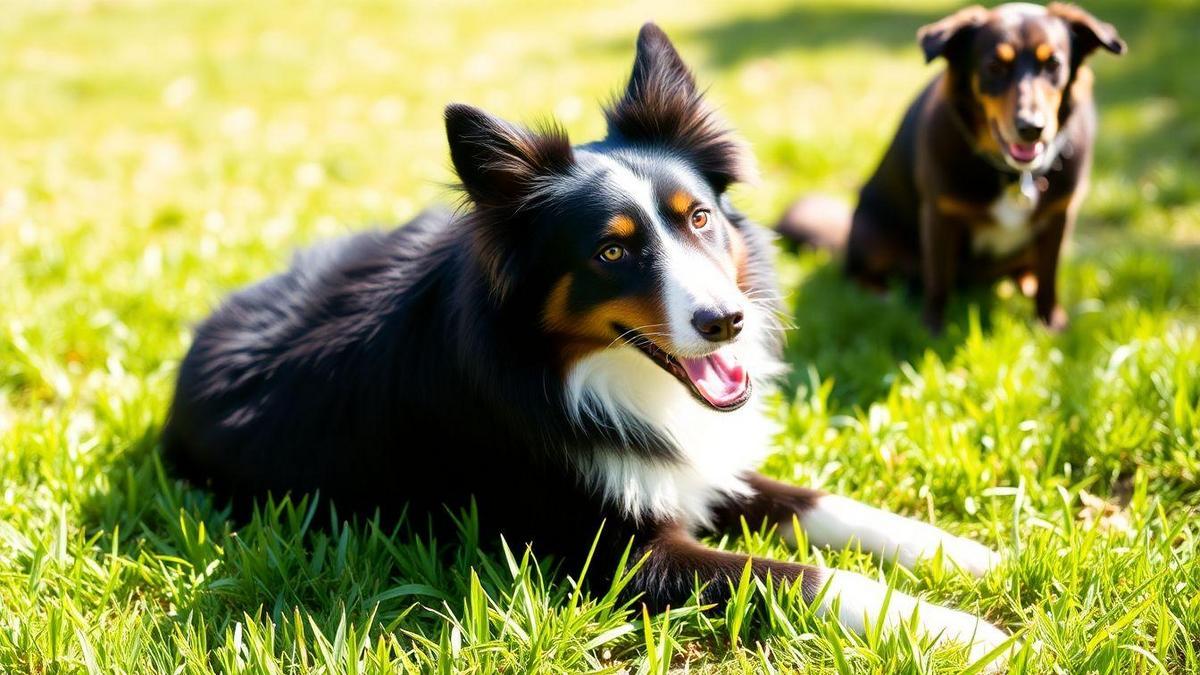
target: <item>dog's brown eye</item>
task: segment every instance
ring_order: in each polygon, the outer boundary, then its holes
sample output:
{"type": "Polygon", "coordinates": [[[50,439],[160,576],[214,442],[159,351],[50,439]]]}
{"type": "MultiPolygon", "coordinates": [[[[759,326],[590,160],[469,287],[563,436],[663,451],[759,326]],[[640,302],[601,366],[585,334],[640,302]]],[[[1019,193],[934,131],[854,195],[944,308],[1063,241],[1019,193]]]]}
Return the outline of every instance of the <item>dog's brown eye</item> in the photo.
{"type": "Polygon", "coordinates": [[[1046,60],[1044,66],[1047,71],[1052,72],[1057,72],[1061,64],[1060,60],[1056,57],[1052,56],[1046,60]]]}
{"type": "Polygon", "coordinates": [[[621,260],[627,255],[627,250],[616,244],[607,246],[600,251],[599,258],[605,262],[617,262],[621,260]]]}
{"type": "Polygon", "coordinates": [[[701,209],[696,211],[692,214],[691,221],[692,226],[697,229],[702,229],[709,223],[710,213],[706,210],[701,209]]]}

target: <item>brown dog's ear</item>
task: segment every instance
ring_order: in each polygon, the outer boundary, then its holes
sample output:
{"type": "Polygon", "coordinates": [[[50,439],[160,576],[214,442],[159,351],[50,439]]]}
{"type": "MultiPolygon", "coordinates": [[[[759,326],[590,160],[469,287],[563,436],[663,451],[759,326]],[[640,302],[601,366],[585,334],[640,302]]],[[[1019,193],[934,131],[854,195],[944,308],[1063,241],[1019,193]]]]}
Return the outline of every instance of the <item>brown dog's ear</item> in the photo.
{"type": "Polygon", "coordinates": [[[959,45],[965,43],[965,39],[977,28],[986,23],[990,12],[980,5],[973,5],[962,9],[938,21],[920,28],[917,33],[917,38],[928,63],[940,56],[950,57],[959,45]]]}
{"type": "Polygon", "coordinates": [[[1102,47],[1114,54],[1120,55],[1126,51],[1126,45],[1112,25],[1101,21],[1085,10],[1075,5],[1055,2],[1048,5],[1047,10],[1050,15],[1063,19],[1070,27],[1074,51],[1073,60],[1080,61],[1098,47],[1102,47]]]}

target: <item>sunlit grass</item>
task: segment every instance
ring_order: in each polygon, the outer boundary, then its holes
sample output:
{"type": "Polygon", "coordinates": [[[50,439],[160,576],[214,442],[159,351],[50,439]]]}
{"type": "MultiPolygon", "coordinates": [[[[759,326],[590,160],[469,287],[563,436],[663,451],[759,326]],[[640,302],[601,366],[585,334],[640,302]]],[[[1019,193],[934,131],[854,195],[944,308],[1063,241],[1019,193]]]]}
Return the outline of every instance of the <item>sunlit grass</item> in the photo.
{"type": "MultiPolygon", "coordinates": [[[[468,101],[516,121],[554,115],[582,142],[602,132],[597,104],[623,82],[640,22],[660,20],[698,70],[724,114],[754,143],[763,182],[737,188],[737,200],[754,218],[770,223],[790,198],[812,188],[849,196],[876,160],[907,100],[930,74],[911,39],[916,27],[953,6],[932,0],[901,8],[880,0],[675,4],[611,7],[534,0],[505,7],[471,3],[217,2],[32,2],[6,7],[0,19],[0,575],[0,672],[550,672],[621,671],[956,673],[966,666],[963,649],[933,650],[911,631],[860,638],[815,615],[790,588],[744,578],[727,609],[701,613],[695,603],[650,618],[618,600],[619,586],[578,585],[582,572],[478,539],[471,520],[439,538],[371,522],[332,522],[309,502],[266,505],[251,522],[235,526],[205,492],[175,482],[157,461],[157,434],[190,328],[228,290],[280,268],[295,248],[314,240],[409,217],[425,204],[452,199],[440,112],[448,101],[468,101]]],[[[928,565],[908,572],[853,551],[795,550],[767,531],[711,543],[759,555],[836,566],[887,579],[900,589],[978,613],[1023,636],[1013,672],[1200,673],[1200,491],[1200,124],[1200,83],[1191,66],[1200,17],[1188,0],[1108,1],[1088,6],[1119,27],[1132,48],[1127,59],[1096,58],[1102,115],[1093,188],[1063,272],[1063,296],[1074,325],[1057,337],[1037,328],[1028,302],[1007,288],[955,298],[946,335],[931,340],[903,294],[877,298],[847,285],[824,254],[780,255],[780,269],[795,316],[787,353],[796,370],[778,399],[779,447],[764,469],[775,476],[848,494],[980,539],[1006,553],[1005,565],[981,582],[928,565]]]]}

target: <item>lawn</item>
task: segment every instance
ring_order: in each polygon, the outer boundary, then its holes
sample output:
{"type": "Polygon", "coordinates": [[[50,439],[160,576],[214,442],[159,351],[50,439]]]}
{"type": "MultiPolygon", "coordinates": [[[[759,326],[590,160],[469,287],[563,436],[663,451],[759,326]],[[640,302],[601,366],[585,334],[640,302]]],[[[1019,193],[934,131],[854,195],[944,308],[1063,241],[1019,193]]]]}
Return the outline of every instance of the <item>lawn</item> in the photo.
{"type": "MultiPolygon", "coordinates": [[[[266,505],[251,522],[232,523],[222,505],[163,471],[157,441],[176,368],[193,326],[225,293],[284,266],[292,250],[312,241],[409,217],[425,204],[454,199],[440,111],[448,101],[467,101],[513,120],[557,117],[580,142],[603,131],[597,104],[624,82],[640,22],[660,20],[732,123],[754,144],[764,179],[736,189],[736,201],[759,222],[771,223],[791,197],[815,189],[850,197],[876,161],[909,98],[936,68],[923,65],[913,31],[955,7],[943,1],[829,0],[624,4],[529,0],[499,8],[491,2],[32,1],[7,4],[0,18],[0,560],[0,673],[506,671],[754,672],[955,673],[966,663],[963,649],[932,650],[906,632],[860,639],[813,615],[793,593],[748,581],[729,610],[701,612],[693,605],[651,618],[615,600],[617,589],[577,584],[581,572],[479,541],[468,522],[457,537],[328,518],[307,502],[266,505]]],[[[1012,672],[1200,673],[1200,78],[1194,73],[1200,14],[1193,0],[1101,1],[1087,6],[1118,26],[1131,48],[1126,58],[1095,57],[1102,120],[1092,187],[1061,276],[1071,328],[1056,336],[1039,328],[1028,303],[1006,286],[956,298],[945,335],[933,339],[920,327],[917,304],[901,295],[873,296],[846,284],[826,254],[781,252],[778,263],[794,316],[787,353],[795,371],[778,396],[779,444],[764,469],[771,475],[851,495],[980,539],[1007,554],[1004,565],[980,582],[927,565],[909,572],[853,551],[794,550],[769,531],[712,543],[731,549],[881,575],[908,592],[980,613],[1029,644],[1012,672]]]]}

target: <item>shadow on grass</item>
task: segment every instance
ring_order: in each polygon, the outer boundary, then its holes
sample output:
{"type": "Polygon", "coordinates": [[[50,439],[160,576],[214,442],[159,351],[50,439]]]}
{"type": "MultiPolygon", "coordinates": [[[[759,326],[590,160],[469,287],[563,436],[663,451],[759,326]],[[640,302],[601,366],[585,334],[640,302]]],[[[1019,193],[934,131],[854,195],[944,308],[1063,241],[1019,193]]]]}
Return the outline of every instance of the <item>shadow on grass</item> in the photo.
{"type": "Polygon", "coordinates": [[[716,68],[725,68],[737,65],[744,61],[788,51],[808,51],[829,48],[851,48],[858,44],[868,43],[888,48],[911,47],[915,58],[920,58],[917,54],[916,32],[919,27],[940,18],[940,12],[907,10],[881,4],[877,7],[848,7],[832,4],[827,6],[794,6],[776,14],[743,16],[702,28],[690,34],[689,38],[708,47],[710,56],[707,65],[716,68]]]}
{"type": "Polygon", "coordinates": [[[794,392],[797,386],[807,381],[809,369],[815,369],[822,379],[832,379],[834,383],[831,400],[835,407],[865,407],[885,395],[900,372],[901,364],[914,362],[928,351],[946,361],[951,358],[968,333],[973,315],[978,316],[984,331],[996,297],[991,287],[974,287],[956,292],[951,296],[944,333],[935,337],[921,323],[920,296],[902,287],[895,287],[883,295],[867,291],[845,277],[838,263],[828,263],[820,266],[801,282],[786,302],[795,328],[789,330],[785,358],[793,366],[785,391],[794,392]]]}

